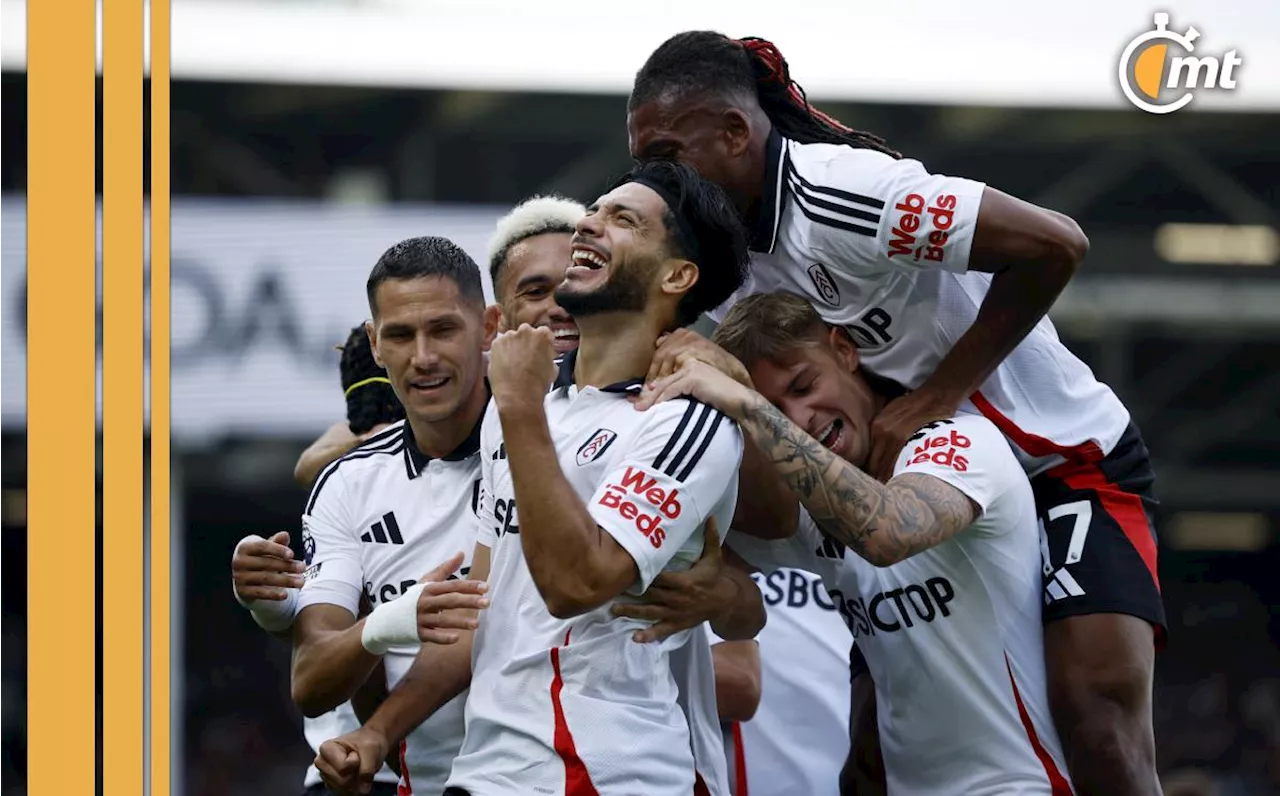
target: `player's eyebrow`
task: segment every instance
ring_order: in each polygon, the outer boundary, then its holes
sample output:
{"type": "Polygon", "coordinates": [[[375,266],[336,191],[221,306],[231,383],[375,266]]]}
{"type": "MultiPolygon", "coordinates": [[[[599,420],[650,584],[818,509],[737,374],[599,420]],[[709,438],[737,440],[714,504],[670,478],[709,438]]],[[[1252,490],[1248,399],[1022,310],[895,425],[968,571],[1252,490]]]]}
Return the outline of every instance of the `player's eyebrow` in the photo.
{"type": "Polygon", "coordinates": [[[637,209],[628,205],[611,201],[602,205],[598,202],[590,204],[587,208],[587,214],[593,214],[602,210],[610,215],[614,216],[624,212],[632,214],[636,219],[639,225],[643,226],[647,226],[646,220],[643,214],[637,209]]]}
{"type": "Polygon", "coordinates": [[[805,375],[805,368],[802,366],[796,370],[795,374],[790,379],[786,387],[787,393],[792,392],[798,388],[797,382],[805,375]]]}
{"type": "Polygon", "coordinates": [[[516,293],[529,287],[537,285],[550,283],[552,280],[545,275],[540,274],[526,276],[519,280],[515,287],[516,293]]]}

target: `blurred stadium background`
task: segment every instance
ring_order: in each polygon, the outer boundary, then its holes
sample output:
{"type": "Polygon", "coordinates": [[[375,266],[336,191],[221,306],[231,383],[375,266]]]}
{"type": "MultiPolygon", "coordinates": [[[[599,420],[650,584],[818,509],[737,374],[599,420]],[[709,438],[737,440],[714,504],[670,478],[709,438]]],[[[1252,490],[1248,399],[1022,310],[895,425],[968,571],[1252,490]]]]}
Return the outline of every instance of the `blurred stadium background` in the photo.
{"type": "MultiPolygon", "coordinates": [[[[481,260],[491,223],[510,205],[537,192],[558,192],[587,201],[629,163],[623,122],[628,79],[652,47],[674,31],[701,26],[774,39],[817,105],[848,124],[878,133],[934,171],[970,177],[1076,217],[1093,242],[1087,265],[1052,313],[1061,336],[1130,406],[1155,458],[1161,500],[1161,572],[1171,628],[1168,649],[1158,659],[1157,738],[1161,771],[1198,794],[1280,793],[1280,426],[1280,93],[1217,97],[1219,111],[1150,116],[1125,105],[1114,85],[1114,59],[1130,37],[1149,28],[1151,8],[1134,2],[1084,3],[1079,10],[1025,11],[1044,18],[1047,38],[1012,36],[995,0],[973,5],[967,27],[955,29],[955,15],[911,23],[911,46],[899,42],[892,9],[846,11],[854,43],[841,45],[841,25],[802,27],[809,2],[789,2],[790,21],[720,2],[689,17],[635,19],[634,9],[585,20],[574,6],[355,0],[174,0],[174,81],[172,85],[173,441],[175,628],[175,748],[184,760],[175,793],[197,796],[297,793],[308,753],[288,694],[288,648],[263,634],[231,598],[227,565],[234,542],[249,532],[296,531],[305,492],[290,479],[296,455],[343,411],[334,347],[365,314],[363,279],[383,248],[411,234],[447,234],[481,260]],[[1044,51],[1063,52],[1068,43],[1076,69],[1102,72],[1064,84],[1044,51]]],[[[3,128],[3,626],[4,794],[24,793],[23,713],[25,576],[25,72],[12,35],[23,4],[5,1],[3,128]]],[[[1229,23],[1226,12],[1188,1],[1174,23],[1201,25],[1208,43],[1229,23]]],[[[1274,5],[1260,1],[1235,9],[1241,23],[1280,32],[1274,5]]]]}

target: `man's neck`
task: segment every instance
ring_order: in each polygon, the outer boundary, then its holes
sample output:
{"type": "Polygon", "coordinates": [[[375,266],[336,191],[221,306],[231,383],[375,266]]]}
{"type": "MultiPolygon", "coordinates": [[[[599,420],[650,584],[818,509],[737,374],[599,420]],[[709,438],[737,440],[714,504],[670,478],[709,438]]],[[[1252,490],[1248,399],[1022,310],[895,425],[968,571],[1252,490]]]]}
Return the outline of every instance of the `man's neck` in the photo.
{"type": "Polygon", "coordinates": [[[589,386],[602,387],[630,379],[643,378],[648,372],[660,333],[653,324],[653,320],[642,313],[598,314],[578,319],[580,341],[575,364],[575,383],[579,389],[589,386]]]}
{"type": "Polygon", "coordinates": [[[478,380],[477,387],[451,416],[439,421],[429,422],[407,417],[418,451],[433,459],[440,459],[454,452],[471,434],[476,424],[481,421],[487,406],[487,391],[482,380],[478,380]]]}

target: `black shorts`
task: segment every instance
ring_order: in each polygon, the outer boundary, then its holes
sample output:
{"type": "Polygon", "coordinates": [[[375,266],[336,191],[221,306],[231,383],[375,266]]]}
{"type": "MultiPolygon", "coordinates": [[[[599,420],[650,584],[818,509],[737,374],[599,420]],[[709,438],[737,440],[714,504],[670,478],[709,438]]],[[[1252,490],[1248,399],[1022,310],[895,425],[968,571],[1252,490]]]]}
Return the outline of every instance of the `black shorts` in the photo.
{"type": "Polygon", "coordinates": [[[1159,586],[1154,513],[1158,503],[1153,490],[1154,476],[1148,452],[1137,428],[1131,423],[1111,452],[1101,460],[1070,460],[1031,479],[1038,515],[1043,524],[1042,559],[1047,549],[1048,560],[1043,562],[1044,605],[1042,613],[1046,623],[1072,616],[1105,613],[1133,614],[1153,625],[1159,642],[1163,640],[1166,622],[1159,586]]]}
{"type": "MultiPolygon", "coordinates": [[[[398,790],[398,785],[384,782],[375,782],[370,792],[370,796],[397,796],[398,790]]],[[[317,784],[308,787],[304,791],[304,796],[335,796],[335,792],[330,790],[323,784],[317,784]]]]}

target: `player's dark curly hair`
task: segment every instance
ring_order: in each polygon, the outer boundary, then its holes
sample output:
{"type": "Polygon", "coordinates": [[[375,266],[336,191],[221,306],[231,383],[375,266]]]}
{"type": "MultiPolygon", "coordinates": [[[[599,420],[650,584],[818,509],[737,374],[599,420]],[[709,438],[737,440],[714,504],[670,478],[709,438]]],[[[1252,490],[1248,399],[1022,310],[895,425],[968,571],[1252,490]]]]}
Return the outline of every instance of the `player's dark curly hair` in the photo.
{"type": "Polygon", "coordinates": [[[405,417],[403,407],[396,396],[388,380],[386,371],[375,363],[369,340],[362,324],[352,329],[345,343],[341,346],[340,371],[341,383],[345,394],[347,420],[353,434],[360,435],[366,433],[376,425],[395,422],[405,417]]]}
{"type": "Polygon", "coordinates": [[[646,183],[660,193],[667,205],[664,221],[674,255],[688,259],[698,266],[699,276],[695,286],[682,298],[677,311],[677,324],[686,326],[695,322],[700,314],[720,305],[741,286],[746,277],[749,263],[748,236],[740,216],[732,202],[720,187],[702,178],[691,166],[671,160],[655,160],[636,165],[630,172],[616,181],[610,190],[628,182],[646,183]]]}
{"type": "Polygon", "coordinates": [[[815,108],[809,103],[802,88],[790,77],[788,64],[774,44],[758,37],[733,39],[714,31],[688,31],[673,36],[656,49],[637,73],[628,105],[629,110],[661,97],[673,96],[679,98],[700,94],[754,94],[768,118],[783,136],[801,143],[830,143],[875,150],[900,159],[901,154],[886,145],[883,139],[870,133],[854,130],[815,108]]]}

